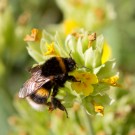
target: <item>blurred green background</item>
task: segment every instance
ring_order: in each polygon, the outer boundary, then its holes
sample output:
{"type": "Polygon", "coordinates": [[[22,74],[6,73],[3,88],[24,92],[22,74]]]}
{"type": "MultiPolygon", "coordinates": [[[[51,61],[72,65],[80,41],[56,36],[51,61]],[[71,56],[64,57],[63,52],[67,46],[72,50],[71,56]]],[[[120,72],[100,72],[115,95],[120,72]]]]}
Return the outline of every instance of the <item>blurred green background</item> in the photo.
{"type": "Polygon", "coordinates": [[[134,98],[135,92],[135,61],[134,63],[135,51],[135,7],[134,0],[112,0],[114,1],[104,0],[99,1],[97,0],[41,0],[0,0],[0,135],[76,135],[85,135],[89,134],[102,135],[135,135],[135,102],[134,98]],[[67,120],[61,111],[56,111],[51,114],[47,111],[43,112],[37,112],[28,106],[27,102],[18,100],[17,93],[22,85],[29,76],[26,69],[36,62],[28,55],[26,48],[26,44],[23,40],[24,36],[31,31],[32,28],[46,29],[49,31],[61,30],[63,22],[72,19],[79,23],[80,28],[84,27],[86,29],[93,32],[102,33],[111,47],[112,51],[112,55],[116,58],[118,70],[120,71],[121,83],[124,87],[124,89],[114,89],[110,91],[111,96],[115,99],[115,102],[110,106],[106,108],[104,117],[94,116],[87,116],[81,107],[76,103],[73,108],[68,110],[70,118],[67,120]],[[83,17],[83,20],[80,18],[83,17]]]}

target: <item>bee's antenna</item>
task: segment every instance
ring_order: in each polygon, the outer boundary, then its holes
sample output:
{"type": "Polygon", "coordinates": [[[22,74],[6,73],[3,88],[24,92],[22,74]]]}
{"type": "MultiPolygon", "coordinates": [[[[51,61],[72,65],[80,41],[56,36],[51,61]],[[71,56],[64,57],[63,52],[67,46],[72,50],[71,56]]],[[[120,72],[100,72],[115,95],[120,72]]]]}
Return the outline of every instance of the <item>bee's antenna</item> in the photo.
{"type": "Polygon", "coordinates": [[[80,67],[83,68],[85,68],[89,70],[91,69],[84,66],[80,67]]]}
{"type": "Polygon", "coordinates": [[[88,70],[89,70],[91,69],[84,66],[83,66],[79,65],[81,66],[76,65],[77,68],[84,68],[88,70]]]}

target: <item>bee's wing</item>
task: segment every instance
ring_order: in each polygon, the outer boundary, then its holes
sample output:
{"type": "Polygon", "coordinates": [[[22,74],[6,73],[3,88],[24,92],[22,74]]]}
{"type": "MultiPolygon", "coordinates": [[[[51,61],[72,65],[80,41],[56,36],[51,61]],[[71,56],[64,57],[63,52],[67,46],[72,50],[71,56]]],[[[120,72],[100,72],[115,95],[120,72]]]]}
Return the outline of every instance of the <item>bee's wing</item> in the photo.
{"type": "Polygon", "coordinates": [[[24,98],[28,96],[34,92],[38,89],[43,85],[52,79],[50,78],[48,78],[43,76],[39,74],[33,74],[31,78],[25,82],[22,88],[20,89],[19,94],[19,98],[24,98]]]}
{"type": "Polygon", "coordinates": [[[37,65],[33,67],[28,69],[28,70],[32,75],[37,74],[41,74],[42,71],[41,66],[42,65],[37,65]]]}

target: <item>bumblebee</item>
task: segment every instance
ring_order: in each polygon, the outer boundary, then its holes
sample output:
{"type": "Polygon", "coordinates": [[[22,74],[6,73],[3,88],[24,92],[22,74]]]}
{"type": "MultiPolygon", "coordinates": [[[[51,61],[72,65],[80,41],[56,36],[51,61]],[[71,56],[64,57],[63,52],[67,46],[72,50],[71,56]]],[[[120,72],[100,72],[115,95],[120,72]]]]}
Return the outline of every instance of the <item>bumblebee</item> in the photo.
{"type": "Polygon", "coordinates": [[[76,69],[76,65],[75,61],[71,58],[56,57],[52,57],[43,64],[30,69],[31,77],[25,82],[23,86],[20,90],[19,93],[19,97],[22,98],[26,98],[32,107],[38,110],[41,110],[45,108],[45,106],[48,106],[50,111],[54,111],[53,110],[58,108],[59,109],[66,112],[68,118],[68,114],[66,108],[61,104],[60,100],[56,98],[56,96],[60,87],[64,87],[65,82],[68,81],[77,81],[74,76],[72,76],[68,75],[68,73],[76,69]]]}

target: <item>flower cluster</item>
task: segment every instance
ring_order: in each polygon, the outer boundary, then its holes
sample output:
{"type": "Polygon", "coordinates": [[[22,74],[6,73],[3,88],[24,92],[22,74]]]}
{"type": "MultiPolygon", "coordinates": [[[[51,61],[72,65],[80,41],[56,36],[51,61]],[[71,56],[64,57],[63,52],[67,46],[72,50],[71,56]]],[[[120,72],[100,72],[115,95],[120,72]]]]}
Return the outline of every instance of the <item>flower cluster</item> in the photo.
{"type": "Polygon", "coordinates": [[[111,103],[111,99],[107,93],[107,90],[109,90],[110,86],[120,87],[120,86],[117,81],[118,81],[119,76],[115,69],[115,63],[114,59],[109,59],[108,54],[107,52],[106,54],[106,43],[104,39],[103,35],[101,35],[97,36],[96,33],[90,33],[86,31],[82,30],[70,34],[63,40],[57,32],[54,36],[45,31],[46,30],[41,31],[34,29],[31,34],[32,35],[27,35],[25,39],[28,43],[28,47],[27,48],[29,53],[37,63],[43,63],[48,59],[54,56],[67,57],[72,57],[75,61],[77,65],[77,67],[74,72],[69,73],[72,75],[78,80],[80,81],[76,82],[66,82],[65,87],[60,89],[58,97],[59,96],[62,98],[64,106],[67,107],[72,107],[74,102],[79,102],[86,110],[89,114],[98,114],[96,113],[103,115],[105,106],[110,104],[111,103]]]}
{"type": "Polygon", "coordinates": [[[113,5],[107,1],[105,0],[101,0],[97,2],[98,1],[84,0],[56,0],[57,3],[63,13],[64,19],[62,23],[61,22],[62,27],[61,28],[64,32],[65,34],[69,34],[75,30],[79,28],[84,28],[88,30],[98,30],[103,28],[107,22],[108,22],[114,19],[116,15],[113,8],[113,5]]]}

